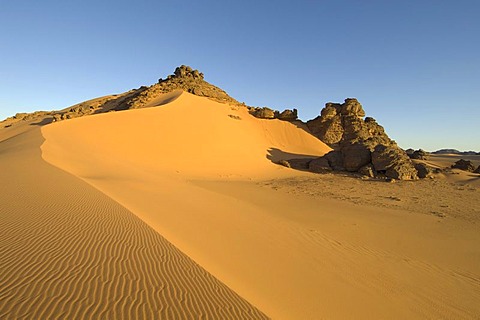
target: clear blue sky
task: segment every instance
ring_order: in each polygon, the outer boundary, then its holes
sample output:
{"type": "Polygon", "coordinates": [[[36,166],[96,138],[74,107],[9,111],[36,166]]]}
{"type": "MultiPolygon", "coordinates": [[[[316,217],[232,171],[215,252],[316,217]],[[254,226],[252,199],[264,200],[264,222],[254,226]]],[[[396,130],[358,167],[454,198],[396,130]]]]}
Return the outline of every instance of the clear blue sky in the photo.
{"type": "Polygon", "coordinates": [[[339,102],[348,97],[356,97],[363,105],[368,116],[373,116],[401,146],[434,150],[441,148],[454,148],[480,151],[480,41],[480,1],[405,0],[401,1],[378,0],[284,1],[103,1],[99,0],[51,1],[16,0],[0,2],[0,119],[24,111],[60,109],[91,98],[152,84],[169,74],[179,65],[187,64],[205,73],[206,80],[226,90],[231,96],[250,105],[269,106],[278,109],[297,107],[303,120],[314,118],[327,101],[339,102]]]}

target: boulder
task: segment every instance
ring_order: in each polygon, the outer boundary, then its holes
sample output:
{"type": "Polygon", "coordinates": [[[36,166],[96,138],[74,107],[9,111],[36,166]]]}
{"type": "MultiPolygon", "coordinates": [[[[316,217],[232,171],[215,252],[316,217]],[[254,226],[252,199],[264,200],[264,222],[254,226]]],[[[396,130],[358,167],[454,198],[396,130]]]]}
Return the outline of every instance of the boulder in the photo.
{"type": "Polygon", "coordinates": [[[459,169],[462,170],[470,172],[474,172],[475,171],[475,167],[471,161],[469,160],[460,159],[451,166],[451,168],[459,169]]]}
{"type": "Polygon", "coordinates": [[[332,169],[330,166],[328,159],[325,157],[319,157],[321,158],[314,159],[310,161],[308,167],[309,171],[317,173],[323,173],[332,171],[332,169]]]}
{"type": "Polygon", "coordinates": [[[331,168],[336,171],[345,171],[344,163],[343,159],[343,155],[341,151],[337,151],[333,150],[335,151],[331,151],[322,157],[326,158],[331,168]]]}
{"type": "Polygon", "coordinates": [[[256,108],[252,111],[250,113],[254,116],[258,118],[265,119],[274,119],[275,117],[275,111],[267,107],[262,107],[264,108],[256,108]]]}
{"type": "Polygon", "coordinates": [[[297,113],[298,115],[297,109],[293,109],[293,110],[286,109],[280,113],[279,112],[275,112],[275,118],[286,121],[292,121],[297,120],[298,116],[297,113]]]}
{"type": "Polygon", "coordinates": [[[432,168],[423,163],[416,163],[414,166],[417,171],[417,174],[419,178],[423,179],[431,176],[433,171],[432,168]]]}
{"type": "Polygon", "coordinates": [[[344,103],[341,107],[340,113],[343,115],[351,115],[362,118],[365,117],[365,113],[362,106],[358,101],[357,99],[353,98],[347,98],[344,103]]]}
{"type": "Polygon", "coordinates": [[[417,171],[409,158],[403,150],[393,144],[389,146],[380,144],[376,146],[371,155],[373,166],[376,172],[384,173],[386,177],[401,180],[414,180],[418,178],[417,171]]]}
{"type": "Polygon", "coordinates": [[[368,147],[361,143],[355,143],[344,146],[341,150],[343,157],[343,165],[346,170],[352,172],[358,171],[362,167],[363,167],[371,162],[371,153],[368,147]]]}
{"type": "Polygon", "coordinates": [[[429,154],[425,151],[421,149],[408,153],[407,151],[407,155],[412,159],[421,160],[427,160],[427,155],[429,154]]]}
{"type": "Polygon", "coordinates": [[[480,164],[474,172],[475,173],[479,173],[480,175],[480,164]]]}

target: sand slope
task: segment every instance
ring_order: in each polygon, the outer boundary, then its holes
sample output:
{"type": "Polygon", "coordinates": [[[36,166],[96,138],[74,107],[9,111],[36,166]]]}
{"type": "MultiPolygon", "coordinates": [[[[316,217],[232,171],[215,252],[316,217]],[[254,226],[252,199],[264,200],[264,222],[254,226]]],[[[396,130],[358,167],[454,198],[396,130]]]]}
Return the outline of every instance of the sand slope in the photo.
{"type": "Polygon", "coordinates": [[[44,140],[40,133],[40,128],[26,124],[7,130],[0,140],[0,254],[0,319],[195,319],[206,318],[227,319],[266,318],[263,314],[196,264],[136,216],[114,201],[79,179],[44,162],[41,157],[40,146],[44,140]]]}
{"type": "Polygon", "coordinates": [[[330,149],[294,124],[275,120],[260,120],[252,117],[242,108],[235,108],[183,93],[160,107],[80,118],[43,127],[42,132],[46,140],[42,146],[42,155],[45,160],[81,178],[133,212],[181,250],[220,280],[272,318],[280,319],[476,319],[480,314],[480,257],[478,225],[458,220],[439,220],[438,216],[390,208],[365,205],[360,198],[356,205],[324,196],[314,188],[350,190],[349,181],[336,180],[316,184],[314,180],[306,191],[299,192],[292,183],[304,179],[322,179],[322,176],[299,172],[273,164],[272,160],[303,155],[322,155],[330,149]]]}

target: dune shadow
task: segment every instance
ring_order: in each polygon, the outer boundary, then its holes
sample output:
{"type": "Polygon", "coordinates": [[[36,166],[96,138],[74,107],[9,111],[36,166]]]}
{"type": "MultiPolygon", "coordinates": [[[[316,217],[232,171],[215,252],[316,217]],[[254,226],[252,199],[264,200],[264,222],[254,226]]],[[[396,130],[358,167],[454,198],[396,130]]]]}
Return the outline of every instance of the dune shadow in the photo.
{"type": "Polygon", "coordinates": [[[37,122],[34,122],[29,125],[33,126],[43,126],[49,124],[53,122],[53,117],[47,117],[37,122]]]}

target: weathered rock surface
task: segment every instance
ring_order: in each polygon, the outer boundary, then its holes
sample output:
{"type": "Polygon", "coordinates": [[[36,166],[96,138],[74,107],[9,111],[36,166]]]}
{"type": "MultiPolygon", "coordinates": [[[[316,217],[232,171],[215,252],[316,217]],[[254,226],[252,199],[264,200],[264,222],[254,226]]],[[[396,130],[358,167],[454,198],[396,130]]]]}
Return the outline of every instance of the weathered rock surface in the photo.
{"type": "Polygon", "coordinates": [[[141,87],[135,94],[119,104],[114,110],[123,110],[141,108],[146,106],[151,101],[160,95],[166,93],[176,90],[182,90],[198,96],[206,97],[221,103],[228,103],[234,105],[242,105],[241,103],[231,97],[223,90],[205,81],[203,73],[188,66],[183,65],[176,68],[173,75],[169,75],[166,79],[159,79],[158,83],[148,87],[141,87]]]}
{"type": "Polygon", "coordinates": [[[458,169],[470,172],[474,172],[475,171],[475,167],[471,161],[469,160],[460,159],[451,166],[451,168],[458,169]]]}
{"type": "Polygon", "coordinates": [[[258,118],[265,119],[274,119],[275,117],[275,111],[267,107],[263,107],[261,108],[256,108],[250,111],[250,113],[254,116],[258,118]]]}
{"type": "Polygon", "coordinates": [[[340,171],[358,172],[367,176],[384,176],[388,178],[402,180],[413,180],[418,178],[417,171],[409,157],[394,141],[389,138],[384,129],[371,116],[364,119],[365,111],[357,99],[347,98],[343,104],[335,103],[327,103],[321,111],[320,116],[307,122],[307,126],[314,135],[334,149],[334,150],[321,158],[327,160],[331,170],[340,171]]]}
{"type": "Polygon", "coordinates": [[[355,172],[368,164],[372,161],[371,153],[368,147],[364,144],[358,142],[350,144],[344,146],[341,151],[343,156],[343,164],[346,170],[350,172],[355,172]]]}
{"type": "Polygon", "coordinates": [[[402,149],[395,145],[386,145],[378,144],[372,153],[372,162],[373,166],[377,172],[384,173],[386,177],[401,180],[412,180],[417,179],[417,171],[410,159],[402,149]]]}
{"type": "Polygon", "coordinates": [[[480,175],[480,164],[474,172],[475,173],[479,173],[480,175]]]}
{"type": "Polygon", "coordinates": [[[274,110],[271,109],[267,107],[249,107],[249,113],[258,118],[265,119],[277,119],[287,121],[293,121],[298,119],[297,110],[298,109],[292,109],[294,110],[287,109],[281,112],[274,110]]]}
{"type": "Polygon", "coordinates": [[[291,109],[287,109],[281,112],[275,112],[275,118],[286,121],[292,121],[297,120],[298,116],[298,114],[297,109],[289,110],[291,109]]]}
{"type": "Polygon", "coordinates": [[[428,154],[429,153],[421,149],[415,150],[410,149],[406,151],[407,155],[412,159],[421,160],[427,160],[428,154]]]}
{"type": "Polygon", "coordinates": [[[417,171],[418,175],[419,178],[423,179],[429,177],[431,177],[433,172],[432,168],[423,163],[416,163],[414,166],[417,171]]]}
{"type": "Polygon", "coordinates": [[[308,167],[309,171],[317,173],[323,173],[332,171],[332,169],[329,163],[327,158],[323,157],[319,157],[321,158],[314,159],[309,162],[308,167]]]}

